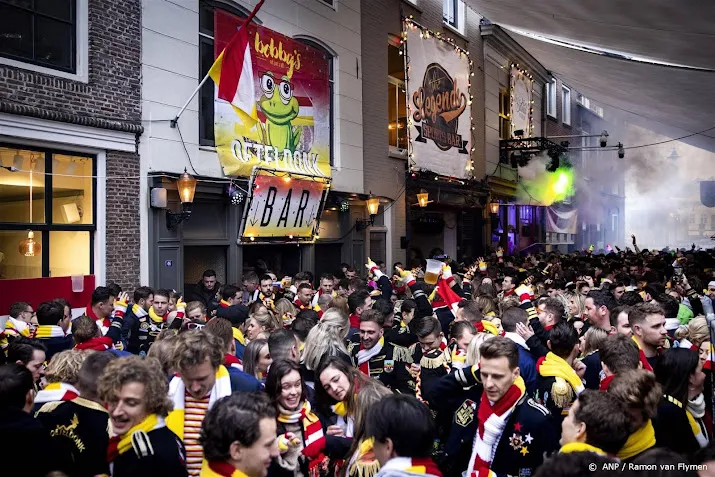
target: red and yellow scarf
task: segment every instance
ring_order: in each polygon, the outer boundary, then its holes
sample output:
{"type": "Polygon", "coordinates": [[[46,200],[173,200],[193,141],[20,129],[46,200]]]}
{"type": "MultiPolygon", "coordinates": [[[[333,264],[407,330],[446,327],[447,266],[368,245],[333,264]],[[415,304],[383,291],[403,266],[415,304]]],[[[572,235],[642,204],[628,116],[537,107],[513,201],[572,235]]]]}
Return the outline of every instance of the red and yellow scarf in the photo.
{"type": "Polygon", "coordinates": [[[302,423],[303,429],[303,440],[304,446],[302,454],[311,461],[315,461],[319,463],[324,458],[323,451],[326,445],[326,439],[322,429],[322,425],[317,415],[312,412],[310,402],[304,401],[302,405],[297,411],[290,414],[285,414],[281,412],[277,420],[282,423],[291,424],[302,423]]]}
{"type": "Polygon", "coordinates": [[[35,404],[43,404],[49,402],[66,401],[70,401],[76,398],[81,394],[79,392],[75,387],[70,384],[59,382],[49,384],[43,389],[38,392],[35,398],[35,404]]]}
{"type": "Polygon", "coordinates": [[[231,304],[225,300],[223,299],[221,299],[219,303],[219,307],[222,308],[227,308],[231,306],[231,304]]]}
{"type": "Polygon", "coordinates": [[[100,318],[96,315],[92,309],[91,303],[85,308],[85,315],[93,319],[100,326],[108,329],[111,325],[111,320],[109,317],[105,318],[100,318]]]}
{"type": "Polygon", "coordinates": [[[395,457],[386,462],[381,470],[388,471],[387,475],[391,474],[390,470],[395,470],[402,473],[406,473],[424,475],[429,475],[438,477],[442,477],[442,473],[430,457],[424,458],[395,457]]]}
{"type": "Polygon", "coordinates": [[[244,473],[237,469],[232,465],[226,462],[211,461],[209,462],[205,462],[201,471],[200,477],[248,477],[244,473]]]}
{"type": "Polygon", "coordinates": [[[166,426],[164,419],[155,414],[151,414],[140,423],[130,429],[127,433],[111,437],[109,441],[109,445],[107,451],[107,459],[109,463],[113,462],[118,456],[123,454],[133,447],[132,439],[133,433],[140,432],[148,433],[156,429],[162,428],[166,426]]]}

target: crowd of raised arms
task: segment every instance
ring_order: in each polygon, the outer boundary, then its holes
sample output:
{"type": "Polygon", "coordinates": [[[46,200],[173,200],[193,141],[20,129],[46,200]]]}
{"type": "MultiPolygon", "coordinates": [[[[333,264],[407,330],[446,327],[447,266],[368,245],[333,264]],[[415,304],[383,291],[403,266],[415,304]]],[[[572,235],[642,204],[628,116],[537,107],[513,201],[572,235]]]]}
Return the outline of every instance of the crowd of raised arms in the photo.
{"type": "Polygon", "coordinates": [[[631,475],[715,476],[712,371],[715,354],[710,333],[715,295],[715,252],[700,250],[639,250],[633,237],[634,250],[504,256],[503,251],[458,264],[436,251],[442,270],[426,274],[423,260],[387,265],[367,259],[365,268],[357,271],[344,263],[318,278],[305,271],[289,276],[260,267],[245,274],[240,285],[219,284],[214,270],[206,270],[197,285],[186,293],[143,286],[128,293],[113,285],[96,287],[85,310],[72,310],[64,298],[42,303],[14,303],[0,329],[0,442],[5,453],[0,474],[10,476],[84,476],[396,477],[581,476],[619,472],[631,475]]]}

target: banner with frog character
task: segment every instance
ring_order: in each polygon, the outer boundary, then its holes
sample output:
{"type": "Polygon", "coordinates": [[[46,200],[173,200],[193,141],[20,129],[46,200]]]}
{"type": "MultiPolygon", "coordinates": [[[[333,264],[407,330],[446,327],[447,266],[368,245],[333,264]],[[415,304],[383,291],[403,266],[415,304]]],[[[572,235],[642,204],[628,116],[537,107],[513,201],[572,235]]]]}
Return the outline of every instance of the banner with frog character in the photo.
{"type": "MultiPolygon", "coordinates": [[[[224,57],[223,62],[239,62],[240,79],[235,87],[236,97],[231,103],[215,96],[214,109],[215,144],[225,176],[250,177],[254,166],[296,174],[330,177],[330,62],[326,54],[297,40],[252,23],[247,28],[248,39],[244,52],[231,58],[224,57]]],[[[238,16],[216,9],[214,20],[214,55],[219,56],[244,20],[238,16]]]]}

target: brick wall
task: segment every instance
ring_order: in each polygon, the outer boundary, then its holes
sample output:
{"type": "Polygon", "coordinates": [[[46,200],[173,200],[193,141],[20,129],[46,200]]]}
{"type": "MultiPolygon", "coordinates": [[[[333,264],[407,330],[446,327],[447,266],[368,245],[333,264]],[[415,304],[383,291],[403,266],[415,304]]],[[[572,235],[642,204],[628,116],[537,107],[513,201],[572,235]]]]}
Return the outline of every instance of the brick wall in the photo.
{"type": "MultiPolygon", "coordinates": [[[[138,132],[141,116],[141,0],[89,0],[88,19],[88,84],[22,69],[0,65],[0,98],[2,102],[29,107],[32,111],[19,110],[14,114],[29,114],[46,119],[60,120],[123,131],[138,132]]],[[[106,181],[106,224],[98,223],[97,228],[106,227],[107,244],[106,257],[106,281],[117,283],[130,292],[139,285],[139,158],[138,154],[107,151],[106,174],[110,177],[122,177],[127,179],[106,181]]]]}
{"type": "Polygon", "coordinates": [[[126,177],[122,180],[108,180],[106,186],[106,206],[107,210],[106,233],[106,256],[107,268],[106,279],[107,283],[116,282],[126,291],[131,291],[139,286],[140,247],[139,210],[139,179],[140,163],[138,154],[115,152],[107,152],[107,177],[126,177]]]}
{"type": "Polygon", "coordinates": [[[140,91],[141,55],[141,0],[89,0],[89,83],[83,83],[7,66],[0,66],[0,97],[6,100],[46,109],[115,120],[139,121],[141,113],[140,91]]]}

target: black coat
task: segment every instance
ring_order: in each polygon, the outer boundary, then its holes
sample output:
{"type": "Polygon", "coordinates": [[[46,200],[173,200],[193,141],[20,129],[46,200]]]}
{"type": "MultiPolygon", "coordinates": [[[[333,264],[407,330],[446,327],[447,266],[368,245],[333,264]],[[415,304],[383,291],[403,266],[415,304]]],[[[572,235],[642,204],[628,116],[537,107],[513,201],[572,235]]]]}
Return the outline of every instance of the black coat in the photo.
{"type": "Polygon", "coordinates": [[[698,443],[688,421],[685,409],[664,398],[663,398],[659,404],[656,418],[653,419],[653,423],[657,446],[667,448],[675,452],[686,456],[690,456],[700,448],[698,443]]]}
{"type": "Polygon", "coordinates": [[[28,413],[20,409],[10,408],[0,409],[0,448],[4,449],[6,459],[3,465],[3,470],[8,472],[8,475],[21,475],[25,477],[45,477],[49,472],[61,469],[61,464],[53,447],[49,431],[37,420],[28,413]],[[11,468],[15,472],[9,472],[11,468]]]}
{"type": "Polygon", "coordinates": [[[109,439],[108,423],[109,417],[107,410],[97,403],[80,398],[70,401],[62,401],[46,403],[37,413],[36,417],[51,434],[52,445],[61,459],[61,470],[71,477],[92,477],[96,475],[109,474],[109,466],[107,462],[106,455],[109,439]]]}
{"type": "MultiPolygon", "coordinates": [[[[413,393],[409,386],[411,379],[407,368],[410,364],[408,359],[403,358],[409,355],[409,350],[400,347],[396,347],[385,340],[382,350],[378,354],[368,361],[369,367],[369,376],[379,380],[380,382],[394,391],[405,393],[413,393]],[[395,349],[399,350],[396,357],[395,349]]],[[[348,347],[352,363],[358,369],[358,355],[360,348],[360,343],[349,342],[348,347]]]]}
{"type": "Polygon", "coordinates": [[[177,477],[183,477],[188,476],[185,461],[186,454],[183,443],[167,426],[147,432],[145,436],[151,445],[141,446],[136,446],[117,457],[113,463],[112,477],[153,477],[159,475],[177,477]]]}

